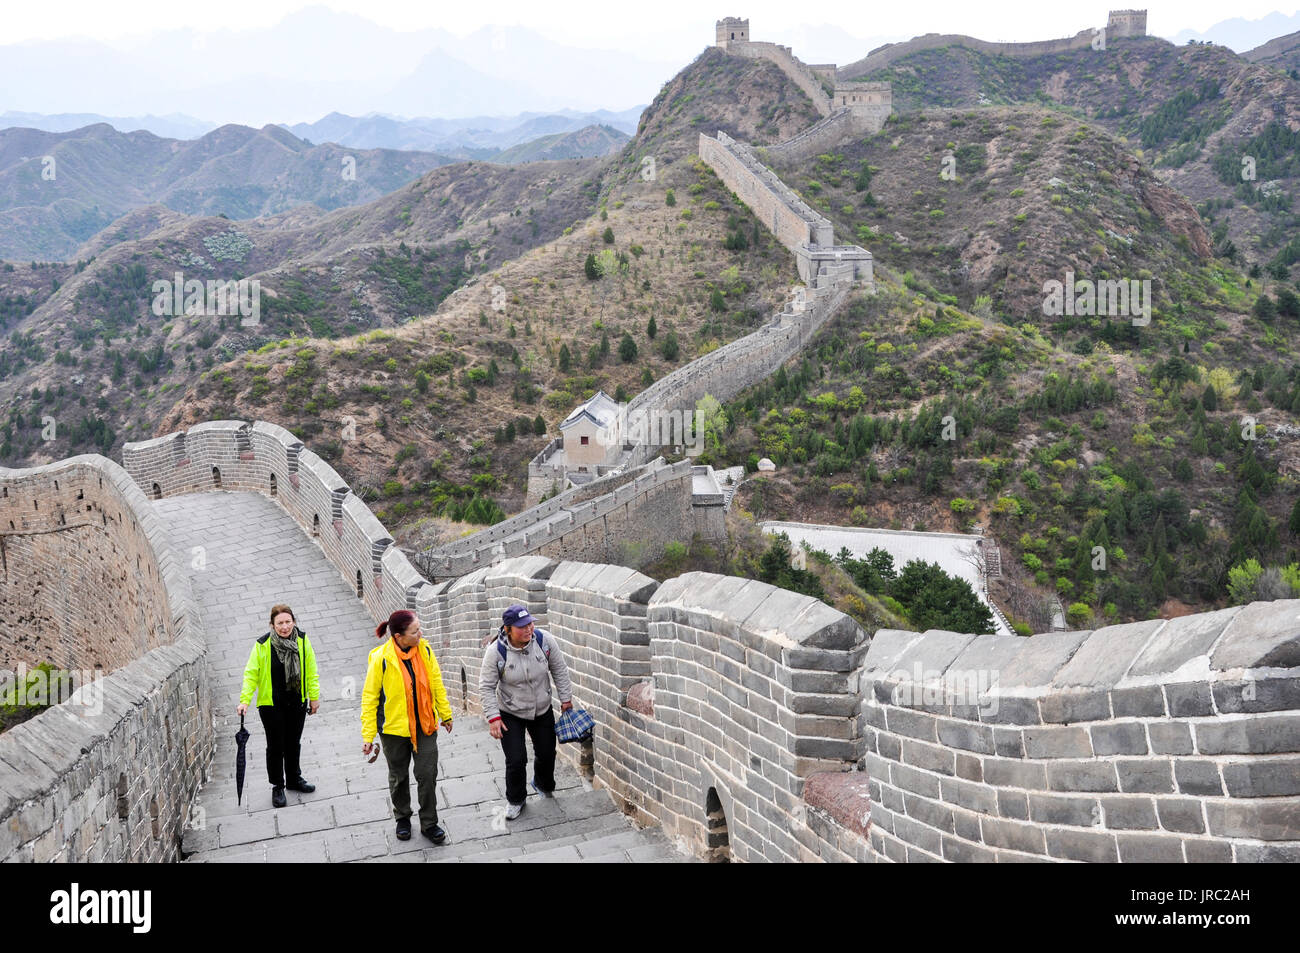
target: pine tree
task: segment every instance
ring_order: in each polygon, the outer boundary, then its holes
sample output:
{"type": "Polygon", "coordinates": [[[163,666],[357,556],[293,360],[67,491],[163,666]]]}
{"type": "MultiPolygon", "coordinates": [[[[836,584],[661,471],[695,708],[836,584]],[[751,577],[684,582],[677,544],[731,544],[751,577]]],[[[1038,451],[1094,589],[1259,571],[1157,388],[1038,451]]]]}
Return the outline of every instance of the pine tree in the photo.
{"type": "Polygon", "coordinates": [[[647,337],[652,340],[656,337],[657,331],[657,324],[653,314],[650,318],[646,328],[647,337]]]}
{"type": "Polygon", "coordinates": [[[542,416],[539,414],[534,418],[533,425],[533,430],[535,434],[544,436],[546,433],[546,425],[542,416]]]}
{"type": "Polygon", "coordinates": [[[570,351],[566,344],[562,344],[558,356],[558,365],[559,369],[562,373],[566,373],[570,370],[572,359],[570,351]]]}
{"type": "Polygon", "coordinates": [[[619,356],[623,363],[630,363],[636,359],[638,353],[636,344],[629,333],[625,331],[619,345],[619,356]]]}

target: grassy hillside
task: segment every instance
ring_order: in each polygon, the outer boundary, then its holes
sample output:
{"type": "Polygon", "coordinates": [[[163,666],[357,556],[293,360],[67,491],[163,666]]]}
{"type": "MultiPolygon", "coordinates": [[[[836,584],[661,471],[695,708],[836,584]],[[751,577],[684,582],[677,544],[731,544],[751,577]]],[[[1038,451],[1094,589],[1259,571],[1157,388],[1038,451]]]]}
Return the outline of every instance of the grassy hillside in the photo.
{"type": "Polygon", "coordinates": [[[1031,104],[1066,112],[1119,136],[1158,176],[1200,208],[1219,248],[1248,265],[1273,266],[1288,274],[1300,256],[1300,246],[1292,242],[1298,222],[1292,209],[1300,180],[1295,129],[1300,123],[1300,82],[1284,71],[1245,60],[1223,46],[1203,45],[1174,46],[1163,40],[1150,37],[1112,41],[1104,52],[1089,49],[1017,59],[953,47],[918,52],[860,79],[892,82],[895,110],[905,112],[934,107],[1031,104]],[[1253,178],[1243,178],[1243,157],[1254,158],[1253,178]]]}
{"type": "MultiPolygon", "coordinates": [[[[431,314],[395,328],[332,341],[287,340],[214,367],[165,414],[154,429],[160,433],[197,420],[231,416],[271,419],[288,426],[333,462],[403,541],[430,542],[454,530],[448,520],[493,513],[490,504],[507,513],[523,506],[527,461],[556,433],[555,426],[576,404],[601,388],[615,396],[630,396],[665,373],[759,326],[785,300],[796,277],[793,260],[694,155],[699,127],[673,90],[696,89],[695,107],[734,129],[745,122],[733,88],[770,88],[806,115],[812,104],[769,63],[727,60],[710,50],[674,79],[646,113],[641,132],[621,153],[589,174],[599,208],[555,238],[474,276],[431,314]],[[655,157],[652,172],[642,157],[655,157]]],[[[793,133],[795,120],[787,119],[777,132],[793,133]]]]}
{"type": "MultiPolygon", "coordinates": [[[[838,234],[865,246],[890,267],[914,273],[935,289],[970,308],[978,297],[988,298],[993,313],[1041,323],[1044,282],[1073,270],[1080,279],[1152,279],[1158,313],[1168,312],[1175,299],[1184,309],[1218,296],[1217,278],[1207,267],[1212,252],[1208,234],[1188,201],[1162,184],[1106,132],[1048,110],[1004,108],[910,114],[891,118],[883,132],[797,165],[772,163],[786,182],[835,223],[838,234]]],[[[1207,320],[1202,313],[1188,320],[1207,320]]]]}

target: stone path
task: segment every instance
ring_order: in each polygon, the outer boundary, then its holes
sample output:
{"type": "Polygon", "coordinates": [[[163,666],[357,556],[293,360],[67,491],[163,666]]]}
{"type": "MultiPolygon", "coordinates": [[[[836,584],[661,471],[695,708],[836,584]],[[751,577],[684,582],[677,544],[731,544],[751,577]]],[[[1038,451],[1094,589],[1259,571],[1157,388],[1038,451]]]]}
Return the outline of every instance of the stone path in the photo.
{"type": "Polygon", "coordinates": [[[452,734],[439,732],[438,819],[448,834],[447,844],[435,847],[415,830],[411,841],[395,840],[384,758],[369,765],[361,754],[360,695],[367,654],[376,643],[368,613],[319,549],[275,503],[253,492],[207,492],[154,501],[183,563],[188,564],[208,634],[208,663],[217,714],[217,746],[209,777],[183,840],[183,852],[192,862],[333,861],[382,860],[419,861],[686,861],[657,829],[639,830],[618,810],[607,791],[592,789],[561,756],[557,764],[557,797],[546,800],[530,794],[525,813],[515,821],[504,821],[504,761],[499,742],[491,738],[479,717],[458,711],[452,734]],[[269,607],[279,602],[290,604],[317,653],[321,688],[321,712],[308,718],[303,735],[303,774],[318,787],[309,795],[288,791],[289,806],[274,810],[265,773],[263,728],[253,710],[246,716],[248,765],[242,805],[236,803],[234,776],[236,710],[243,668],[255,639],[268,630],[269,607]]]}

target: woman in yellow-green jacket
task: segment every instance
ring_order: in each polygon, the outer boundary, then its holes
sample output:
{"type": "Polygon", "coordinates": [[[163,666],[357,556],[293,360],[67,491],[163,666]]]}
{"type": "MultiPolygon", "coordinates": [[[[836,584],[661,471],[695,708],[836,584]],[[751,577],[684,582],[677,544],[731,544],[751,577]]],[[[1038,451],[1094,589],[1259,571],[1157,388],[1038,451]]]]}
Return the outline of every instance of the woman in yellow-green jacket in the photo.
{"type": "Polygon", "coordinates": [[[238,712],[241,716],[246,712],[256,692],[258,709],[266,734],[266,761],[274,808],[287,805],[285,788],[310,794],[316,788],[302,777],[300,763],[300,742],[306,714],[315,714],[319,708],[319,686],[316,657],[310,641],[296,625],[296,618],[288,605],[275,605],[270,612],[271,630],[255,642],[245,668],[238,712]]]}
{"type": "Polygon", "coordinates": [[[370,755],[378,731],[389,771],[390,794],[393,806],[398,840],[411,838],[409,774],[412,760],[417,784],[421,832],[436,844],[445,843],[446,835],[438,823],[436,800],[437,752],[437,730],[440,724],[449,733],[452,728],[452,712],[443,683],[440,668],[429,643],[423,639],[419,619],[410,610],[398,610],[376,628],[376,638],[391,637],[370,653],[362,697],[363,753],[370,755]]]}

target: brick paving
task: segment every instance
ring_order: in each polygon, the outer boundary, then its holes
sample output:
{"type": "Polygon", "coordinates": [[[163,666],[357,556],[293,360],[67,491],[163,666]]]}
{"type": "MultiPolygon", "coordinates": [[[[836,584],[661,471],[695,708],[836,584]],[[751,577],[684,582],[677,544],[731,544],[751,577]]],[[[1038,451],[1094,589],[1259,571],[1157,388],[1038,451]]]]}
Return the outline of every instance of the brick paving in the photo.
{"type": "Polygon", "coordinates": [[[368,651],[376,645],[368,612],[317,545],[273,501],[252,492],[207,492],[173,497],[153,502],[183,563],[188,564],[208,634],[208,664],[217,715],[217,751],[182,844],[188,862],[374,861],[451,862],[661,862],[686,860],[657,829],[637,829],[603,789],[593,789],[562,756],[557,763],[557,797],[545,800],[531,794],[524,814],[515,821],[504,821],[504,757],[478,716],[458,711],[452,734],[439,732],[438,816],[449,838],[437,847],[420,835],[416,818],[411,841],[395,839],[384,757],[369,765],[360,751],[360,693],[368,651]],[[248,765],[242,805],[236,803],[234,776],[236,712],[243,668],[255,639],[267,631],[270,606],[289,603],[316,650],[321,688],[320,713],[308,717],[302,739],[302,772],[317,788],[311,795],[287,791],[288,807],[274,810],[265,774],[263,729],[253,710],[246,716],[248,765]]]}

